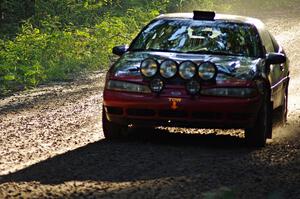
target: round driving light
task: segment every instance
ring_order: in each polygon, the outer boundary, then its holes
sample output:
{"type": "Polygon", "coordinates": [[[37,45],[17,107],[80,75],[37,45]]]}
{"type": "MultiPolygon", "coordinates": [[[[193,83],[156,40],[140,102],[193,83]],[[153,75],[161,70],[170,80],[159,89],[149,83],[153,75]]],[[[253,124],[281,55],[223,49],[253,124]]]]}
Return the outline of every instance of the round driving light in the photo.
{"type": "Polygon", "coordinates": [[[198,75],[199,75],[201,79],[206,80],[211,80],[215,78],[217,74],[217,69],[216,65],[210,62],[207,62],[203,63],[199,66],[198,71],[198,75]]]}
{"type": "Polygon", "coordinates": [[[186,62],[182,62],[179,67],[179,73],[182,78],[186,80],[192,79],[195,76],[196,72],[196,64],[194,62],[188,61],[184,61],[186,62]]]}
{"type": "Polygon", "coordinates": [[[153,92],[158,93],[162,91],[164,84],[162,80],[157,78],[155,79],[153,79],[150,83],[150,88],[153,92]]]}
{"type": "Polygon", "coordinates": [[[177,72],[177,63],[175,61],[171,60],[166,60],[162,62],[160,66],[160,73],[162,77],[167,78],[171,78],[175,76],[177,72]]]}
{"type": "Polygon", "coordinates": [[[154,59],[148,58],[144,60],[143,60],[140,67],[140,70],[143,76],[144,75],[146,77],[150,77],[154,76],[157,72],[158,70],[158,66],[157,62],[154,59]]]}
{"type": "Polygon", "coordinates": [[[193,95],[197,94],[200,90],[201,87],[199,82],[195,80],[193,80],[189,81],[186,85],[186,88],[189,94],[193,95]]]}

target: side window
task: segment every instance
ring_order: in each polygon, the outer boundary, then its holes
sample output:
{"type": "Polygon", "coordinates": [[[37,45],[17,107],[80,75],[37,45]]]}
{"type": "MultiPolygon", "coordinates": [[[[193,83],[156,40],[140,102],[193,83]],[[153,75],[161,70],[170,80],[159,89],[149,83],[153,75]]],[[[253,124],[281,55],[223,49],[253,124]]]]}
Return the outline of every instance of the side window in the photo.
{"type": "Polygon", "coordinates": [[[275,52],[274,49],[273,43],[270,35],[267,31],[263,30],[260,33],[262,41],[267,53],[271,52],[275,52]]]}

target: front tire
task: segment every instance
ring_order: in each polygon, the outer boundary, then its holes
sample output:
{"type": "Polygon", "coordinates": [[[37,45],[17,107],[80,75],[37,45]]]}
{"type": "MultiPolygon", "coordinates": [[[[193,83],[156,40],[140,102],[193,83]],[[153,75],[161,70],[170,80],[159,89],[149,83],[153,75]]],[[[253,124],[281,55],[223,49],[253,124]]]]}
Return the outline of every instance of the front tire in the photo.
{"type": "Polygon", "coordinates": [[[108,120],[106,114],[105,109],[103,106],[102,113],[102,125],[103,129],[104,137],[109,140],[120,140],[126,138],[128,133],[128,127],[124,125],[120,125],[116,123],[112,122],[108,120]]]}
{"type": "Polygon", "coordinates": [[[264,147],[266,144],[267,137],[272,134],[272,104],[268,98],[266,95],[258,113],[257,119],[254,126],[245,130],[245,136],[246,142],[249,146],[260,147],[264,147]]]}

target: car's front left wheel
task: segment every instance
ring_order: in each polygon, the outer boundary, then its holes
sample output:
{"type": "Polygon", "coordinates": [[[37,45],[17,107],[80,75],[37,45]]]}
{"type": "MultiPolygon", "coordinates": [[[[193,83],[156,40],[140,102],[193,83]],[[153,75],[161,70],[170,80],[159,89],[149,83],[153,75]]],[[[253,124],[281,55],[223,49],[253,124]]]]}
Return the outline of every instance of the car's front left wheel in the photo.
{"type": "Polygon", "coordinates": [[[256,147],[264,147],[266,143],[267,137],[272,134],[272,104],[266,94],[265,94],[261,107],[258,113],[256,121],[254,126],[245,130],[245,138],[248,145],[256,147]]]}
{"type": "Polygon", "coordinates": [[[102,113],[102,122],[103,132],[106,139],[111,140],[118,140],[126,138],[128,135],[128,126],[122,125],[112,122],[108,120],[106,114],[105,109],[103,106],[102,113]]]}

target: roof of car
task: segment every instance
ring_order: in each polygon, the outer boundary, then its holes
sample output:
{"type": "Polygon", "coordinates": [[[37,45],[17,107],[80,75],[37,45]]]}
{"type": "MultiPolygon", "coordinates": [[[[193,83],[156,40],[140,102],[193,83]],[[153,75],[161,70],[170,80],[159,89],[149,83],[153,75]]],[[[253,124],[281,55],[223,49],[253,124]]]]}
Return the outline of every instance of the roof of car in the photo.
{"type": "MultiPolygon", "coordinates": [[[[252,24],[260,28],[264,26],[263,22],[260,20],[256,18],[249,17],[236,15],[222,14],[216,14],[214,18],[214,20],[219,20],[231,22],[243,23],[252,24]]],[[[158,18],[180,18],[193,19],[194,14],[192,13],[171,13],[167,14],[163,14],[157,17],[158,18]]]]}

